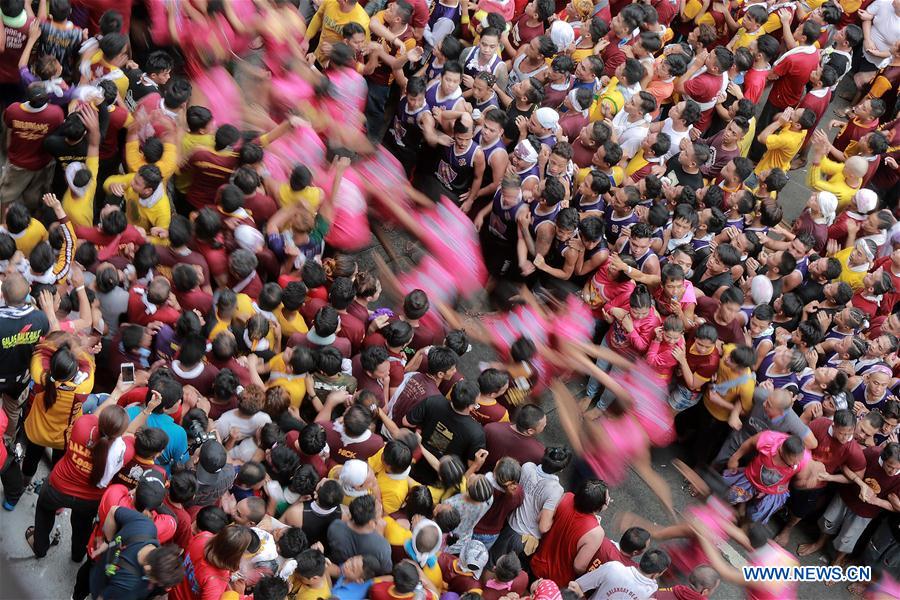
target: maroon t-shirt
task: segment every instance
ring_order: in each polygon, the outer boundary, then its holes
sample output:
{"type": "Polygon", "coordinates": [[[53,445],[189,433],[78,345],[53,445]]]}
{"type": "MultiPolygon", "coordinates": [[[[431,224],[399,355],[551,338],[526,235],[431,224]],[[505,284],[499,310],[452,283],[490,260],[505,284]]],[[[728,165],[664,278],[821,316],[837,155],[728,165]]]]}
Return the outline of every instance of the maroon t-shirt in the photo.
{"type": "Polygon", "coordinates": [[[510,582],[508,582],[509,589],[495,589],[488,586],[488,580],[483,578],[482,593],[482,600],[497,600],[511,593],[515,593],[522,597],[527,596],[529,578],[527,573],[523,570],[510,582]]]}
{"type": "MultiPolygon", "coordinates": [[[[684,89],[687,95],[699,104],[707,103],[713,100],[718,94],[722,84],[722,76],[705,72],[685,82],[684,89]]],[[[701,117],[699,121],[695,126],[701,133],[705,132],[712,120],[712,114],[714,107],[701,111],[701,117]]]]}
{"type": "Polygon", "coordinates": [[[410,376],[402,390],[398,395],[391,412],[391,417],[398,425],[402,424],[403,418],[418,405],[427,398],[433,396],[443,396],[432,378],[425,374],[417,372],[410,376]]]}
{"type": "Polygon", "coordinates": [[[544,445],[535,438],[526,436],[516,431],[511,423],[505,422],[497,422],[484,425],[485,441],[485,446],[489,454],[481,471],[486,472],[493,469],[499,459],[505,456],[509,456],[517,460],[521,464],[528,462],[540,464],[544,451],[544,445]]]}
{"type": "MultiPolygon", "coordinates": [[[[309,341],[306,333],[295,333],[290,336],[287,345],[289,347],[300,346],[316,350],[320,349],[327,346],[320,346],[309,341]]],[[[328,346],[335,347],[341,354],[343,358],[351,358],[351,348],[349,340],[340,336],[336,336],[334,342],[328,346]]]]}
{"type": "Polygon", "coordinates": [[[251,379],[249,369],[238,363],[234,357],[229,358],[227,361],[220,361],[209,355],[209,362],[220,370],[227,368],[234,372],[241,384],[246,387],[251,384],[251,379]]]}
{"type": "Polygon", "coordinates": [[[737,318],[733,320],[728,324],[724,325],[717,322],[713,316],[720,305],[720,301],[712,297],[705,296],[697,298],[697,305],[695,311],[696,315],[705,319],[707,323],[715,327],[717,331],[719,340],[727,344],[742,344],[746,341],[743,332],[743,328],[737,318]]]}
{"type": "Polygon", "coordinates": [[[508,412],[505,406],[495,400],[494,403],[479,403],[478,408],[473,409],[470,413],[474,419],[484,426],[491,423],[503,422],[509,422],[508,412]]]}
{"type": "Polygon", "coordinates": [[[164,276],[171,281],[171,274],[172,270],[176,265],[181,264],[195,265],[201,269],[203,280],[200,285],[207,284],[211,285],[212,282],[208,265],[206,260],[202,254],[194,250],[190,250],[186,253],[177,251],[168,246],[156,246],[159,263],[157,270],[159,274],[164,276]]]}
{"type": "MultiPolygon", "coordinates": [[[[8,158],[11,164],[26,170],[36,171],[45,167],[50,162],[51,157],[43,148],[43,142],[46,137],[62,124],[64,117],[63,110],[58,106],[49,103],[37,111],[27,108],[25,103],[15,103],[6,108],[3,117],[4,123],[8,129],[8,133],[10,137],[8,147],[8,158]]],[[[8,52],[2,54],[5,60],[8,52]]]]}
{"type": "Polygon", "coordinates": [[[372,456],[376,454],[384,445],[384,441],[379,434],[373,433],[367,440],[360,442],[353,442],[348,444],[344,444],[339,433],[335,431],[333,422],[320,422],[325,430],[330,452],[331,463],[341,465],[347,461],[353,459],[366,461],[372,456]]]}
{"type": "MultiPolygon", "coordinates": [[[[900,475],[889,476],[879,462],[882,447],[875,447],[868,448],[863,452],[866,462],[866,468],[862,478],[873,490],[878,498],[886,500],[890,493],[900,494],[900,475]]],[[[854,483],[841,485],[839,491],[841,498],[851,511],[860,517],[869,518],[875,517],[884,510],[880,507],[864,502],[859,497],[859,487],[854,483]]]]}
{"type": "Polygon", "coordinates": [[[845,444],[840,444],[829,434],[829,430],[833,424],[832,420],[826,417],[821,417],[812,421],[809,426],[818,442],[818,447],[811,451],[813,459],[822,463],[828,473],[833,474],[838,473],[842,466],[846,466],[852,471],[857,472],[863,469],[866,465],[862,447],[854,439],[845,444]]]}
{"type": "Polygon", "coordinates": [[[524,500],[524,491],[521,486],[517,486],[516,490],[513,494],[505,493],[505,491],[494,489],[493,498],[493,503],[489,509],[474,527],[473,533],[483,535],[496,535],[502,530],[510,514],[520,506],[524,500]]]}
{"type": "Polygon", "coordinates": [[[167,496],[163,503],[174,513],[176,520],[176,531],[172,541],[180,547],[185,549],[190,542],[192,535],[192,520],[189,512],[183,508],[174,505],[167,496]]]}
{"type": "Polygon", "coordinates": [[[349,340],[351,347],[351,355],[359,354],[366,332],[366,328],[365,324],[347,312],[339,314],[340,322],[340,327],[337,336],[349,340]]]}
{"type": "Polygon", "coordinates": [[[173,361],[173,367],[170,371],[174,379],[178,381],[183,385],[190,385],[197,389],[200,394],[204,396],[210,395],[213,383],[220,370],[214,366],[207,363],[203,363],[203,367],[198,374],[193,375],[194,368],[188,373],[181,369],[177,368],[173,361]]]}
{"type": "Polygon", "coordinates": [[[358,302],[354,301],[347,309],[348,313],[366,326],[368,325],[369,313],[368,309],[363,305],[358,302]]]}
{"type": "Polygon", "coordinates": [[[596,148],[591,148],[583,144],[581,139],[577,137],[580,131],[576,133],[576,137],[572,140],[573,156],[573,161],[579,168],[586,168],[591,166],[593,157],[596,152],[596,148]]]}
{"type": "Polygon", "coordinates": [[[215,205],[216,192],[220,186],[228,182],[231,175],[238,166],[238,153],[227,149],[220,152],[210,149],[200,147],[193,152],[188,161],[188,166],[192,175],[192,181],[187,193],[187,200],[194,208],[199,209],[215,205]]]}
{"type": "Polygon", "coordinates": [[[213,304],[213,296],[197,288],[186,292],[181,292],[174,290],[176,298],[183,311],[198,310],[202,315],[206,315],[210,314],[213,304]]]}
{"type": "Polygon", "coordinates": [[[326,300],[308,295],[305,303],[300,307],[299,311],[305,322],[311,325],[318,310],[329,303],[326,300]]]}
{"type": "MultiPolygon", "coordinates": [[[[441,570],[443,580],[447,587],[448,591],[461,595],[473,590],[481,588],[479,581],[469,574],[461,573],[458,563],[459,559],[455,556],[446,552],[442,552],[438,557],[438,564],[441,570]]],[[[374,599],[377,597],[370,591],[370,598],[374,599]]]]}
{"type": "Polygon", "coordinates": [[[265,194],[260,192],[256,192],[246,196],[244,200],[244,208],[250,212],[257,223],[261,224],[266,222],[277,212],[278,208],[277,204],[272,198],[265,194]]]}
{"type": "Polygon", "coordinates": [[[773,67],[773,72],[780,77],[775,81],[769,95],[768,102],[777,108],[781,109],[798,104],[803,94],[810,75],[818,66],[820,61],[820,51],[816,50],[811,53],[795,53],[780,59],[773,67]]]}
{"type": "Polygon", "coordinates": [[[119,150],[119,133],[125,126],[129,114],[128,110],[123,107],[118,105],[114,105],[113,110],[109,111],[109,122],[106,134],[101,141],[99,156],[101,160],[111,159],[117,157],[119,150]]]}
{"type": "Polygon", "coordinates": [[[5,48],[0,57],[0,83],[7,84],[20,84],[20,79],[18,63],[23,53],[27,41],[31,22],[35,20],[33,16],[28,16],[24,24],[18,28],[14,28],[7,25],[4,27],[5,35],[5,48]]]}

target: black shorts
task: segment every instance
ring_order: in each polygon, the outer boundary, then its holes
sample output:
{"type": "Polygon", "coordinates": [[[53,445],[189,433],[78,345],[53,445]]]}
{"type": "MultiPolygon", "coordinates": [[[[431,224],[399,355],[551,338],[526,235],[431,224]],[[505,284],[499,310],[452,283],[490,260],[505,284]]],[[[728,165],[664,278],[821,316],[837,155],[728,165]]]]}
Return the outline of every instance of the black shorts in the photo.
{"type": "Polygon", "coordinates": [[[24,381],[19,381],[14,375],[6,378],[0,378],[0,395],[8,396],[14,399],[18,399],[27,387],[29,382],[28,376],[24,378],[24,381]]]}
{"type": "Polygon", "coordinates": [[[788,506],[791,514],[797,518],[804,519],[811,515],[815,510],[818,504],[819,499],[823,497],[828,489],[826,486],[822,488],[804,489],[791,489],[788,501],[788,506]]]}
{"type": "Polygon", "coordinates": [[[856,64],[856,72],[874,72],[879,70],[879,66],[872,63],[860,52],[860,59],[857,66],[856,64]]]}
{"type": "Polygon", "coordinates": [[[495,278],[510,279],[517,278],[520,272],[517,261],[515,244],[504,241],[487,231],[487,223],[482,226],[481,243],[483,256],[488,273],[495,278]]]}

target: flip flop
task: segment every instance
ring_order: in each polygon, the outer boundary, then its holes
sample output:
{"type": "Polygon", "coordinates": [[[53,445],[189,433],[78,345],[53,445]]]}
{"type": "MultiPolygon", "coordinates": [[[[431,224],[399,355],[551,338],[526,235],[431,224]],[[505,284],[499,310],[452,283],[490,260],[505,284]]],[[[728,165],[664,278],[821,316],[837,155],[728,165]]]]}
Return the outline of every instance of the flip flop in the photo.
{"type": "Polygon", "coordinates": [[[34,554],[33,538],[35,527],[30,525],[25,532],[25,540],[28,545],[34,554]]]}

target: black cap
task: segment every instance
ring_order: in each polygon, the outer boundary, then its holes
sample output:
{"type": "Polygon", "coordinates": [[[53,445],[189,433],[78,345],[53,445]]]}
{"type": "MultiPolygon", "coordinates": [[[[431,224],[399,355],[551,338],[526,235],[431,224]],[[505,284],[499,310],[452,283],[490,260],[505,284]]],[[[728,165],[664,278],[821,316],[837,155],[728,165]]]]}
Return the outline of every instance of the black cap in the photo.
{"type": "Polygon", "coordinates": [[[219,442],[215,440],[208,440],[201,446],[199,462],[197,473],[198,482],[209,484],[215,482],[217,478],[217,474],[225,465],[227,461],[227,453],[223,445],[219,442]]]}

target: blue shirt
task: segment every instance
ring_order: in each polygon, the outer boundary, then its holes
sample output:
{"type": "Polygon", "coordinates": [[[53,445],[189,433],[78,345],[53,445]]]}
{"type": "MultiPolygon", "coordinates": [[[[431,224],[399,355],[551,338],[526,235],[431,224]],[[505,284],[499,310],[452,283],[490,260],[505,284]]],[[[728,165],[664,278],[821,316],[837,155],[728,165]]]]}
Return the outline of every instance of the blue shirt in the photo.
{"type": "Polygon", "coordinates": [[[96,598],[102,594],[103,599],[116,600],[139,600],[149,597],[154,590],[148,580],[144,578],[144,571],[138,560],[138,554],[146,545],[158,546],[157,531],[153,521],[143,514],[127,508],[118,507],[114,517],[117,528],[117,535],[122,537],[120,553],[114,563],[117,567],[115,574],[109,577],[106,572],[107,563],[113,561],[114,555],[112,550],[108,551],[107,555],[99,557],[92,568],[90,580],[91,595],[96,598]]]}
{"type": "MultiPolygon", "coordinates": [[[[155,463],[164,467],[169,475],[173,464],[183,463],[189,460],[187,437],[186,431],[176,423],[170,415],[153,413],[147,418],[146,427],[162,429],[168,436],[168,444],[155,463]]],[[[132,406],[127,409],[129,419],[133,421],[143,408],[139,406],[132,406]]]]}
{"type": "Polygon", "coordinates": [[[331,595],[341,600],[362,600],[367,597],[368,591],[372,584],[371,580],[360,582],[348,582],[342,575],[334,585],[331,591],[331,595]]]}

